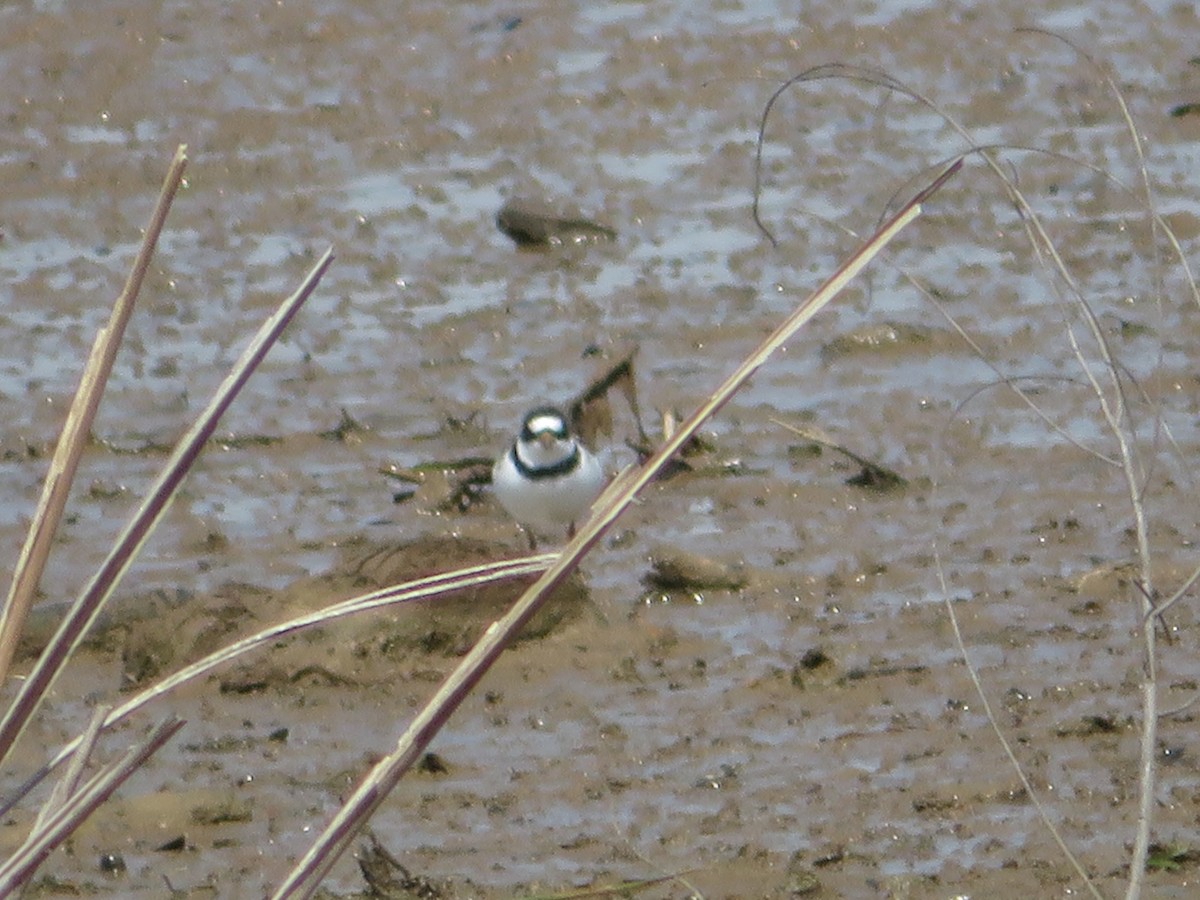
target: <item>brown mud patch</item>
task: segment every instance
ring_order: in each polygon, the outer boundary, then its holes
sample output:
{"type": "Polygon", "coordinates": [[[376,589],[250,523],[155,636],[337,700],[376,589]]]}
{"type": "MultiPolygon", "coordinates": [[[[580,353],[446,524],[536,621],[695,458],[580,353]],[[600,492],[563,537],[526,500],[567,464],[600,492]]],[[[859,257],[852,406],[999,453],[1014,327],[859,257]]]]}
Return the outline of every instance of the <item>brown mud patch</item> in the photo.
{"type": "MultiPolygon", "coordinates": [[[[94,644],[120,649],[124,680],[130,688],[141,687],[254,631],[379,589],[503,558],[502,546],[465,538],[427,536],[407,544],[357,549],[337,573],[305,579],[276,592],[241,584],[230,585],[210,597],[172,605],[158,597],[141,598],[125,605],[126,614],[95,632],[94,644]]],[[[528,577],[461,590],[432,600],[401,603],[387,616],[353,617],[322,626],[320,637],[276,642],[267,660],[237,666],[220,681],[221,690],[246,693],[308,676],[323,677],[331,683],[363,686],[388,676],[396,661],[414,654],[461,656],[480,636],[483,629],[506,611],[533,579],[528,577]]],[[[575,575],[554,593],[520,636],[524,641],[539,638],[584,613],[589,601],[581,578],[575,575]]]]}

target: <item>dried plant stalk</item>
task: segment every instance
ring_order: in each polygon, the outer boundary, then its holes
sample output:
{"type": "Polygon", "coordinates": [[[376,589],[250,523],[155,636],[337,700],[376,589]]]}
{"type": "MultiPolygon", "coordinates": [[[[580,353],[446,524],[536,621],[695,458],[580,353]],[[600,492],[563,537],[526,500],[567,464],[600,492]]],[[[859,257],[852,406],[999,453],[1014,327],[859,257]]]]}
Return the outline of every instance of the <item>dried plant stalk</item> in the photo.
{"type": "Polygon", "coordinates": [[[332,247],[322,256],[297,289],[262,326],[197,420],[180,440],[146,497],[120,535],[101,566],[75,602],[0,721],[0,761],[6,758],[31,716],[144,543],[160,520],[223,415],[271,347],[313,291],[333,259],[332,247]]]}
{"type": "Polygon", "coordinates": [[[123,757],[100,772],[42,821],[19,849],[0,865],[0,897],[7,897],[32,875],[49,854],[72,834],[86,818],[108,798],[125,780],[182,727],[184,719],[170,718],[157,725],[146,738],[127,752],[123,757]]]}
{"type": "Polygon", "coordinates": [[[185,145],[180,145],[175,154],[125,285],[114,306],[107,326],[98,333],[51,462],[40,500],[15,569],[13,581],[0,618],[0,681],[7,675],[29,610],[46,564],[52,540],[57,530],[77,468],[125,330],[171,205],[182,180],[187,161],[185,145]]]}
{"type": "Polygon", "coordinates": [[[762,344],[639,469],[624,479],[620,490],[601,502],[555,562],[501,620],[495,621],[403,733],[394,751],[379,761],[273,895],[275,900],[310,896],[356,835],[468,694],[559,583],[567,577],[637,495],[710,416],[723,406],[770,357],[849,282],[905,227],[921,214],[921,203],[939,189],[962,165],[957,160],[876,232],[823,286],[800,305],[762,344]]]}

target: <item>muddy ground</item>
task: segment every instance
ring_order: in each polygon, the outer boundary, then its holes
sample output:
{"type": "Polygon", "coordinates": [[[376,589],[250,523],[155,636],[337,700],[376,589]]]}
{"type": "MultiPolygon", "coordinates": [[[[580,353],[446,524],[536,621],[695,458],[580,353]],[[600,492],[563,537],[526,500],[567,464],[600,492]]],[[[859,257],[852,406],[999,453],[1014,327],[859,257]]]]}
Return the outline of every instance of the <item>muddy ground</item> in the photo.
{"type": "MultiPolygon", "coordinates": [[[[1196,248],[1197,16],[1190,3],[963,3],[758,3],[529,3],[68,4],[24,1],[0,9],[0,67],[6,140],[0,158],[0,402],[0,546],[11,569],[85,352],[118,292],[175,145],[188,143],[190,165],[98,421],[19,670],[97,564],[177,438],[260,322],[330,244],[338,257],[319,290],[259,372],[2,775],[6,794],[106,704],[238,636],[394,579],[523,552],[524,539],[486,493],[448,507],[434,482],[414,494],[386,469],[498,454],[528,406],[567,398],[633,347],[641,410],[688,412],[905,196],[968,144],[989,145],[1042,220],[1072,279],[1049,274],[1000,180],[976,154],[889,254],[798,336],[707,428],[704,464],[652,487],[594,553],[539,627],[502,659],[376,816],[357,854],[388,875],[385,852],[407,868],[413,897],[543,896],[673,874],[640,897],[1078,897],[1085,885],[1051,838],[989,724],[954,637],[948,599],[994,715],[1049,816],[1103,896],[1123,894],[1137,811],[1141,654],[1134,523],[1117,442],[1089,382],[1088,365],[1129,432],[1159,592],[1169,596],[1195,568],[1198,304],[1164,231],[1152,229],[1135,149],[1112,88],[1119,86],[1144,141],[1152,204],[1190,261],[1196,248]],[[536,200],[617,235],[522,250],[496,227],[496,213],[512,199],[536,200]],[[781,96],[766,129],[760,212],[774,245],[752,221],[756,133],[765,103],[782,80],[817,66],[864,66],[898,79],[967,129],[966,139],[927,106],[831,67],[781,96]],[[850,483],[860,465],[786,428],[819,426],[836,443],[898,471],[908,483],[886,492],[850,483]],[[663,587],[647,577],[678,554],[698,555],[732,580],[663,587]],[[1100,68],[1056,38],[1016,27],[1048,28],[1076,42],[1100,68]],[[1121,396],[1106,381],[1105,351],[1123,374],[1121,396]]],[[[292,637],[174,693],[105,740],[111,755],[168,712],[188,719],[182,733],[44,866],[33,895],[260,897],[276,884],[516,587],[372,614],[292,637]]],[[[1200,871],[1200,771],[1194,706],[1200,675],[1195,600],[1174,605],[1160,649],[1159,781],[1148,897],[1192,897],[1200,871]]],[[[632,461],[633,415],[620,398],[601,449],[610,468],[632,461]]],[[[331,897],[368,890],[358,859],[344,858],[324,885],[331,897]]],[[[0,844],[11,849],[29,826],[40,792],[0,822],[0,844]]]]}

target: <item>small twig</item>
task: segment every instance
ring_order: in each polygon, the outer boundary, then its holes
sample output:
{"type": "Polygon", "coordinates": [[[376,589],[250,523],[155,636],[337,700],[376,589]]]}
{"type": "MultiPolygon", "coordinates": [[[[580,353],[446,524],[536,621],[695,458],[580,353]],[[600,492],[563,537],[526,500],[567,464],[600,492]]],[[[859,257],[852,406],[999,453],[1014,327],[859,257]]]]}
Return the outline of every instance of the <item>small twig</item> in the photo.
{"type": "Polygon", "coordinates": [[[597,401],[606,399],[609,391],[615,386],[620,386],[633,414],[639,438],[643,442],[649,441],[643,425],[637,395],[633,364],[637,351],[635,347],[588,386],[568,404],[568,413],[574,429],[584,433],[585,443],[589,438],[583,420],[589,407],[597,401]]]}
{"type": "Polygon", "coordinates": [[[1200,701],[1200,692],[1197,692],[1187,701],[1175,707],[1163,710],[1159,714],[1160,718],[1170,718],[1191,711],[1200,701]]]}
{"type": "Polygon", "coordinates": [[[868,476],[872,484],[889,489],[907,484],[907,480],[897,472],[881,464],[868,459],[833,440],[830,436],[814,426],[796,426],[773,417],[768,420],[778,426],[821,447],[840,453],[862,468],[868,476]]]}
{"type": "MultiPolygon", "coordinates": [[[[1150,620],[1159,618],[1191,590],[1200,578],[1200,567],[1197,567],[1181,586],[1169,598],[1150,609],[1144,614],[1143,627],[1149,624],[1150,620]]],[[[1142,586],[1139,581],[1139,585],[1148,598],[1152,600],[1147,592],[1149,588],[1142,586]]]]}

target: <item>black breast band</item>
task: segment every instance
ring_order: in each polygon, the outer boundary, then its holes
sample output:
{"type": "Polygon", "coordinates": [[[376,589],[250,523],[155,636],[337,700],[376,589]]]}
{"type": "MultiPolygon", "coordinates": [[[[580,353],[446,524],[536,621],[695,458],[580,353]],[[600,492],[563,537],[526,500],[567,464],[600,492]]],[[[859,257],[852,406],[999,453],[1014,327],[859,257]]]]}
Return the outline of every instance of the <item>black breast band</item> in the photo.
{"type": "Polygon", "coordinates": [[[576,469],[579,463],[580,453],[578,445],[575,446],[572,453],[561,461],[552,465],[543,467],[531,467],[524,463],[517,451],[515,443],[510,450],[510,456],[516,469],[522,476],[532,480],[541,480],[569,474],[576,469]]]}

